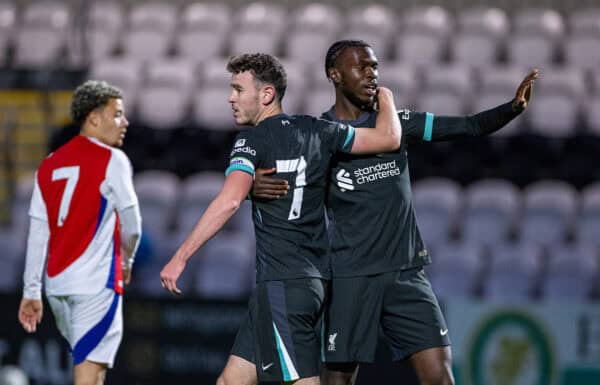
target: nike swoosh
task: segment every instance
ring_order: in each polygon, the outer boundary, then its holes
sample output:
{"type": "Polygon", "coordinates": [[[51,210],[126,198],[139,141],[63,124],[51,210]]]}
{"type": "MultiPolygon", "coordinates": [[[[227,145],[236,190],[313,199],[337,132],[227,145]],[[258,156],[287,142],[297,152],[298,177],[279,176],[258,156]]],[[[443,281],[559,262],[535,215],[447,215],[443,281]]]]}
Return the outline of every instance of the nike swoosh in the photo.
{"type": "Polygon", "coordinates": [[[448,332],[448,329],[440,329],[440,334],[441,336],[445,336],[448,332]]]}
{"type": "Polygon", "coordinates": [[[272,362],[266,365],[261,365],[263,371],[265,371],[269,369],[270,367],[274,365],[274,363],[272,362]]]}

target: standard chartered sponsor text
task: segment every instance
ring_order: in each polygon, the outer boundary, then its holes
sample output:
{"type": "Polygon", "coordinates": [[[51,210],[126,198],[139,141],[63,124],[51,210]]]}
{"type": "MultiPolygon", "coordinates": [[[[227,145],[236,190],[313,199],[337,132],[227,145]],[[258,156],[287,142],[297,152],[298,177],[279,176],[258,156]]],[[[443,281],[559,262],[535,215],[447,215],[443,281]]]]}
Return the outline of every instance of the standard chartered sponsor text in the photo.
{"type": "Polygon", "coordinates": [[[379,163],[375,165],[357,169],[354,172],[355,179],[357,184],[363,184],[368,182],[372,182],[394,176],[397,176],[401,174],[401,170],[396,166],[396,160],[391,161],[383,163],[379,163]]]}

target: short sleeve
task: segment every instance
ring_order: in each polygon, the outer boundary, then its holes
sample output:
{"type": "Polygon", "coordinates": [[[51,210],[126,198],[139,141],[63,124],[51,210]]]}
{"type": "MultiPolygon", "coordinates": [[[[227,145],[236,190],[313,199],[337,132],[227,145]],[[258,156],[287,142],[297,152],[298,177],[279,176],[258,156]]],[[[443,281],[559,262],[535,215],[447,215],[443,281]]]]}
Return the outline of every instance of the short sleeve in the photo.
{"type": "Polygon", "coordinates": [[[319,130],[325,137],[323,138],[325,142],[330,144],[330,149],[331,153],[343,152],[350,153],[355,139],[355,128],[351,125],[319,119],[317,123],[323,127],[318,128],[319,130]]]}
{"type": "Polygon", "coordinates": [[[131,164],[125,153],[118,149],[111,149],[112,154],[107,169],[106,179],[110,189],[110,193],[115,202],[115,206],[118,211],[133,206],[138,205],[138,199],[134,189],[132,175],[133,177],[133,172],[131,164]]]}
{"type": "Polygon", "coordinates": [[[255,139],[248,131],[242,131],[236,136],[230,156],[230,162],[225,172],[225,176],[235,170],[242,171],[254,176],[256,165],[258,161],[255,139]]]}

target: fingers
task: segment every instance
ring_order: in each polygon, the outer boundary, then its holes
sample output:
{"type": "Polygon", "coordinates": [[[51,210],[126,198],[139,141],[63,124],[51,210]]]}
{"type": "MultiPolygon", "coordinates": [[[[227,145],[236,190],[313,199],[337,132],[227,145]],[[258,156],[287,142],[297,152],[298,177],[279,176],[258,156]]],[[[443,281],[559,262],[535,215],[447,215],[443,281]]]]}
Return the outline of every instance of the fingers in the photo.
{"type": "Polygon", "coordinates": [[[161,286],[167,290],[168,291],[176,295],[181,295],[182,293],[180,289],[176,287],[176,280],[168,278],[161,276],[161,286]]]}
{"type": "Polygon", "coordinates": [[[265,199],[269,200],[278,199],[287,194],[283,193],[278,193],[274,192],[266,193],[262,192],[264,193],[256,194],[255,192],[254,196],[257,198],[261,199],[265,199]]]}
{"type": "Polygon", "coordinates": [[[539,77],[539,70],[536,68],[534,68],[527,76],[524,81],[535,80],[539,77]]]}
{"type": "Polygon", "coordinates": [[[20,310],[18,317],[21,324],[24,330],[29,333],[33,333],[36,331],[37,325],[41,320],[41,314],[37,314],[31,310],[20,310]]]}
{"type": "Polygon", "coordinates": [[[260,169],[260,168],[256,170],[256,173],[260,175],[270,175],[275,173],[276,172],[276,168],[264,169],[260,169]]]}

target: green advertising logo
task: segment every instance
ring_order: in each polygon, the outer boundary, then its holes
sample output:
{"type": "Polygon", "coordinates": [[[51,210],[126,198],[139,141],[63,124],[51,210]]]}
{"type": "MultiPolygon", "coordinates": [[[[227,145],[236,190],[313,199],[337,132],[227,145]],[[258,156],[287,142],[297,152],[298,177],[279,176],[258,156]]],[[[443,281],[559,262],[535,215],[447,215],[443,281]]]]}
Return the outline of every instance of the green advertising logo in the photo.
{"type": "Polygon", "coordinates": [[[555,383],[555,359],[548,336],[539,322],[529,315],[515,311],[501,311],[484,320],[475,331],[468,351],[465,383],[471,385],[551,385],[555,383]]]}

